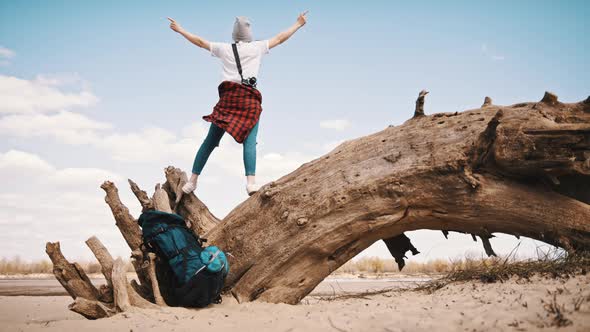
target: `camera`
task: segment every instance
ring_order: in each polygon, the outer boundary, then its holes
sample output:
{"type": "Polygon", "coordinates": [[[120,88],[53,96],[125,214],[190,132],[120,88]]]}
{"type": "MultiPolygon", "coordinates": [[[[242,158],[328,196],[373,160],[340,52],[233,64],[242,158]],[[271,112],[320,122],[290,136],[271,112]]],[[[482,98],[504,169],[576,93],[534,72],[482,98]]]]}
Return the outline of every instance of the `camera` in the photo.
{"type": "Polygon", "coordinates": [[[257,80],[255,77],[249,77],[251,78],[242,79],[242,84],[248,86],[253,87],[251,88],[256,88],[257,80]]]}

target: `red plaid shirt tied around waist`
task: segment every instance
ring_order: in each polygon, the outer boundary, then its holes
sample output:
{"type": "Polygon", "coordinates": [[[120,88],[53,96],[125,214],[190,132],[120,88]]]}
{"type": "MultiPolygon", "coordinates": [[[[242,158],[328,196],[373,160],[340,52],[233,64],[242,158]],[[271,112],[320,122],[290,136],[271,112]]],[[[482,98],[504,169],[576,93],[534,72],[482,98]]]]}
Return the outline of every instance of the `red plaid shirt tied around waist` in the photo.
{"type": "Polygon", "coordinates": [[[261,93],[257,89],[243,85],[239,83],[228,81],[223,81],[218,88],[220,99],[210,115],[203,116],[204,120],[213,123],[227,132],[239,143],[243,143],[246,138],[259,119],[262,109],[261,105],[262,99],[261,93]]]}

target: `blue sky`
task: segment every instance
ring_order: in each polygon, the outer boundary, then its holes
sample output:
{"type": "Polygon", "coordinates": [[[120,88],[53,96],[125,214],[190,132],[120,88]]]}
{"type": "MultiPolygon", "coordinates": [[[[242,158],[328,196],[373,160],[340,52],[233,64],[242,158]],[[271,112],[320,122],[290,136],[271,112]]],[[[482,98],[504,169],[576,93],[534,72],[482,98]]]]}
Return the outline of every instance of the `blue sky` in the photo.
{"type": "MultiPolygon", "coordinates": [[[[129,176],[147,190],[163,178],[162,168],[170,164],[189,170],[194,152],[207,131],[201,116],[208,114],[216,101],[221,68],[219,61],[168,29],[167,15],[174,18],[190,31],[212,41],[230,41],[233,18],[241,14],[252,18],[255,39],[268,39],[292,24],[300,11],[310,10],[306,26],[264,58],[258,85],[263,94],[263,111],[259,134],[259,179],[270,181],[329,151],[339,142],[378,131],[390,124],[400,124],[411,116],[417,92],[424,88],[431,91],[426,103],[426,113],[457,111],[478,107],[488,94],[497,105],[539,100],[546,89],[554,92],[564,101],[578,101],[588,97],[590,78],[588,23],[590,5],[584,1],[423,1],[410,3],[399,1],[249,1],[158,1],[4,1],[0,3],[0,79],[0,174],[5,185],[0,189],[0,251],[3,255],[41,258],[46,240],[61,240],[66,254],[90,257],[82,241],[96,233],[116,254],[127,255],[98,186],[106,176],[117,180],[124,200],[136,215],[140,210],[124,183],[129,176]]],[[[206,166],[197,193],[220,218],[246,198],[242,176],[241,147],[226,135],[206,166]]],[[[416,259],[451,257],[470,251],[480,254],[482,250],[467,237],[455,236],[453,241],[445,241],[439,233],[420,232],[414,235],[418,248],[425,253],[416,259]]],[[[508,252],[519,242],[503,237],[491,241],[502,252],[508,252]]],[[[383,246],[374,246],[363,255],[386,255],[383,246]]],[[[531,241],[522,246],[531,252],[536,244],[531,241]]]]}

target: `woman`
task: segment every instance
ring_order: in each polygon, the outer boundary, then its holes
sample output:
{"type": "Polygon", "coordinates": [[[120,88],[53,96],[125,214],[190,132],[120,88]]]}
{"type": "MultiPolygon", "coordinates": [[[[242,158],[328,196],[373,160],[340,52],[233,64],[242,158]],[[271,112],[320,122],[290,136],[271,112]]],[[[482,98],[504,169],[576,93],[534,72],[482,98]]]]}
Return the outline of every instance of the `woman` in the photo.
{"type": "Polygon", "coordinates": [[[219,58],[222,62],[222,81],[218,88],[220,98],[210,115],[203,116],[204,120],[211,122],[208,134],[198,150],[193,165],[191,177],[182,189],[186,194],[195,190],[198,178],[211,152],[217,147],[222,136],[226,132],[233,136],[236,141],[243,144],[243,158],[247,180],[246,189],[250,196],[261,187],[255,182],[256,154],[256,137],[258,129],[258,122],[262,109],[261,105],[262,97],[260,93],[256,88],[256,78],[258,74],[262,56],[291,37],[300,28],[306,24],[306,11],[298,16],[296,23],[286,30],[267,40],[253,41],[250,21],[245,17],[236,17],[232,35],[235,44],[210,42],[185,30],[174,20],[170,18],[170,28],[197,46],[209,51],[214,56],[219,58]]]}

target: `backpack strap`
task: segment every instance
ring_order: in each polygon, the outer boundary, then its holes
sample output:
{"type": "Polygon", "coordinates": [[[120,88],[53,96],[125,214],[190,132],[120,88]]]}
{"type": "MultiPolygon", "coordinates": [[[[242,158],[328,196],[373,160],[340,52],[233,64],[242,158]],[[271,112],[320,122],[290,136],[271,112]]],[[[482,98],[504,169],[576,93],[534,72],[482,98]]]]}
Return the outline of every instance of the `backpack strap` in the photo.
{"type": "Polygon", "coordinates": [[[242,81],[244,81],[243,75],[242,73],[242,69],[236,43],[233,43],[232,46],[234,56],[238,71],[242,81]]]}

